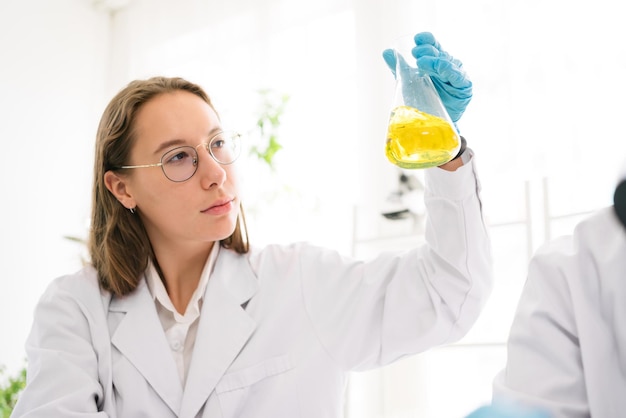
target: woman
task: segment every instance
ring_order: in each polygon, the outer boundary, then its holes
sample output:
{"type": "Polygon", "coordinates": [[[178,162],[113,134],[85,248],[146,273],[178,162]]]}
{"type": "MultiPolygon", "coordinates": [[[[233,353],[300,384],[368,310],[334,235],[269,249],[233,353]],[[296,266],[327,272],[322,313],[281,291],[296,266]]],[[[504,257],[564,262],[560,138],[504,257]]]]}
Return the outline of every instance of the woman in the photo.
{"type": "Polygon", "coordinates": [[[626,409],[626,334],[624,330],[626,281],[626,177],[619,182],[614,195],[614,206],[600,209],[577,224],[573,234],[557,238],[543,245],[534,255],[529,265],[527,278],[509,334],[506,366],[494,379],[494,402],[510,403],[543,411],[553,418],[615,418],[624,416],[626,409]]]}
{"type": "MultiPolygon", "coordinates": [[[[27,344],[29,362],[28,383],[15,410],[14,417],[96,416],[129,417],[339,417],[342,411],[342,398],[348,372],[382,366],[402,357],[461,338],[475,321],[491,289],[490,244],[482,216],[471,150],[427,174],[426,204],[431,216],[427,226],[427,245],[404,254],[387,254],[367,263],[342,256],[333,251],[305,244],[249,249],[239,194],[235,161],[241,148],[239,136],[225,131],[207,95],[199,86],[178,78],[154,78],[132,82],[112,100],[105,111],[97,133],[90,254],[92,266],[54,281],[40,300],[27,344]]],[[[468,79],[447,82],[448,75],[463,73],[456,66],[433,72],[452,92],[456,84],[459,96],[447,98],[449,104],[468,103],[468,79]]],[[[453,62],[429,33],[415,36],[427,62],[453,62]]]]}

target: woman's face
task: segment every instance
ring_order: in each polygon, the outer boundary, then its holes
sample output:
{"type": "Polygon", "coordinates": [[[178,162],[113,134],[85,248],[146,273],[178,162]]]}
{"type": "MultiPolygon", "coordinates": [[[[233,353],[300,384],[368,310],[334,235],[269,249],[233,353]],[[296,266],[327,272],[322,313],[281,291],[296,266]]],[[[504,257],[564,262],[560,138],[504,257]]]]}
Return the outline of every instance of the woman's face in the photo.
{"type": "Polygon", "coordinates": [[[217,114],[208,104],[199,97],[186,91],[176,91],[159,95],[144,104],[137,113],[134,126],[136,141],[131,151],[129,165],[153,164],[160,161],[163,154],[176,147],[185,145],[196,147],[198,154],[198,166],[194,176],[183,182],[173,182],[166,177],[160,167],[131,169],[122,177],[126,194],[130,200],[121,202],[127,207],[136,206],[144,224],[153,246],[160,246],[180,248],[197,243],[208,243],[226,238],[234,231],[239,210],[239,197],[235,169],[236,164],[222,165],[216,162],[204,146],[196,146],[207,141],[222,129],[217,114]]]}

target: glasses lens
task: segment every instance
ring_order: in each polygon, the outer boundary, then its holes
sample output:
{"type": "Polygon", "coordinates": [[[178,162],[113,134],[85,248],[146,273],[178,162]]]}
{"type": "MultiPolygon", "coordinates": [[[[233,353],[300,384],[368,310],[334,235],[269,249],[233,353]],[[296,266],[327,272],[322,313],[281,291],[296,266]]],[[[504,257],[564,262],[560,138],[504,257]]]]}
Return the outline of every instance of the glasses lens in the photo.
{"type": "Polygon", "coordinates": [[[197,168],[198,155],[194,147],[182,146],[171,150],[164,155],[161,160],[163,172],[168,179],[175,182],[181,182],[186,180],[193,176],[197,168]]]}
{"type": "Polygon", "coordinates": [[[241,152],[241,135],[235,132],[222,132],[211,139],[210,144],[210,153],[212,154],[216,161],[222,164],[231,164],[238,158],[241,152]]]}

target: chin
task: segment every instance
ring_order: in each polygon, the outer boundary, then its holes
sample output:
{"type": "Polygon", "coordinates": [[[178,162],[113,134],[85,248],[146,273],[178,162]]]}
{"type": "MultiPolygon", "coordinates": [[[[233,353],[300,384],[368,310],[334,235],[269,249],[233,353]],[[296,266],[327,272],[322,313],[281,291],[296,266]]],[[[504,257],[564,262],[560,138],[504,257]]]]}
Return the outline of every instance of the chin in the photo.
{"type": "Polygon", "coordinates": [[[227,238],[231,236],[234,232],[236,228],[237,222],[237,216],[233,219],[228,218],[228,221],[221,224],[214,231],[218,237],[216,240],[222,240],[227,238]]]}

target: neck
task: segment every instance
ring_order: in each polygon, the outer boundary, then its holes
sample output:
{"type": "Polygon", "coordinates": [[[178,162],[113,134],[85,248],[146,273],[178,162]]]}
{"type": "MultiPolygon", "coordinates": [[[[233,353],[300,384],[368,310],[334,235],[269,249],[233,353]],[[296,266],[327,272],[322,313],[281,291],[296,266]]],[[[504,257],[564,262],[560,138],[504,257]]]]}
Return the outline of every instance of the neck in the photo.
{"type": "Polygon", "coordinates": [[[191,298],[199,283],[201,275],[214,243],[208,243],[208,245],[200,248],[196,247],[192,248],[177,246],[175,250],[169,249],[154,249],[155,254],[162,276],[167,293],[175,308],[180,314],[184,314],[191,298]]]}

